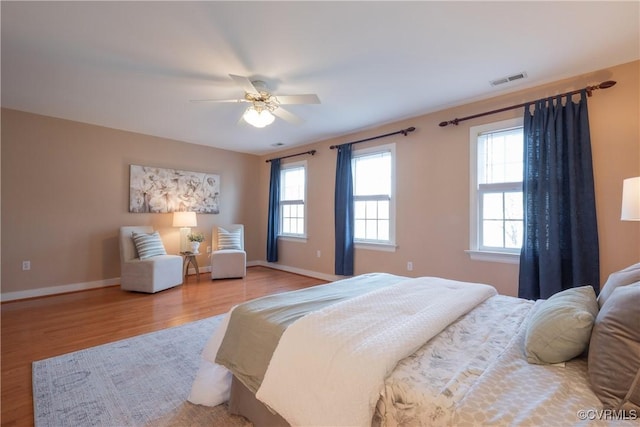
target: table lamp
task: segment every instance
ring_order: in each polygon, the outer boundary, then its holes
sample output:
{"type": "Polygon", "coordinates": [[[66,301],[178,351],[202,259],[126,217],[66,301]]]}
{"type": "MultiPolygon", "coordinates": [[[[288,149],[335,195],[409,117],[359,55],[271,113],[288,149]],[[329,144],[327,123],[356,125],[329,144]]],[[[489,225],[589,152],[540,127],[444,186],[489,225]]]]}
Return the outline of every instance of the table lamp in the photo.
{"type": "Polygon", "coordinates": [[[180,252],[186,252],[190,250],[188,240],[188,236],[191,232],[191,227],[196,227],[197,223],[196,212],[173,212],[173,227],[180,227],[180,252]]]}

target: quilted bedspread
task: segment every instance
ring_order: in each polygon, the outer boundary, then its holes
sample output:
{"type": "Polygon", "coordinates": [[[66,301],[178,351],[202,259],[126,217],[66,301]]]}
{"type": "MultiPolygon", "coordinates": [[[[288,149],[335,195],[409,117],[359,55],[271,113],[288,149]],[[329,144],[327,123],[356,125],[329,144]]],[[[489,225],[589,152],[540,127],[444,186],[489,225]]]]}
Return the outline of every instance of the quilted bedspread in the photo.
{"type": "Polygon", "coordinates": [[[369,426],[384,379],[399,361],[412,353],[458,318],[497,292],[492,286],[431,277],[422,277],[401,282],[395,285],[335,304],[309,314],[290,325],[284,332],[273,355],[261,386],[255,396],[283,416],[291,424],[297,426],[369,426]]]}

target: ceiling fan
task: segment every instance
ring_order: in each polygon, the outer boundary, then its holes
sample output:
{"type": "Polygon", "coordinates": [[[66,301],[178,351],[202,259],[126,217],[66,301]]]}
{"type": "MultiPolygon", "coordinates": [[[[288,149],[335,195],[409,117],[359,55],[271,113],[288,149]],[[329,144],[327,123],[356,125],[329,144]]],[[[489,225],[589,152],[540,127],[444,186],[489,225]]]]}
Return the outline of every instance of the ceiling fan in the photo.
{"type": "Polygon", "coordinates": [[[282,105],[293,104],[319,104],[320,100],[316,94],[286,95],[275,95],[271,93],[267,87],[265,82],[258,80],[252,81],[247,77],[230,74],[235,83],[245,91],[244,97],[237,99],[221,99],[223,100],[209,99],[193,100],[190,102],[245,102],[250,104],[241,118],[246,122],[256,127],[261,128],[270,124],[274,121],[276,116],[288,122],[296,124],[301,123],[302,119],[283,108],[282,105]]]}

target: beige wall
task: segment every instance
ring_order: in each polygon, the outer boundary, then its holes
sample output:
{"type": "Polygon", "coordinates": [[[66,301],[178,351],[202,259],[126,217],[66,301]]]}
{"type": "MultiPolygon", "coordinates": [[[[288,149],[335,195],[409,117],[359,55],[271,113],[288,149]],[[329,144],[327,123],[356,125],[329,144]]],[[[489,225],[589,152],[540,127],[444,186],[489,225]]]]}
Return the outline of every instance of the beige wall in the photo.
{"type": "MultiPolygon", "coordinates": [[[[589,102],[599,228],[602,281],[613,271],[640,260],[640,223],[619,221],[622,179],[640,175],[640,61],[521,92],[426,115],[343,137],[262,157],[248,155],[11,110],[2,109],[2,294],[73,284],[106,281],[119,276],[117,230],[120,225],[151,224],[161,232],[169,253],[178,251],[178,231],[171,226],[171,214],[128,214],[129,164],[137,164],[222,174],[222,202],[220,215],[198,215],[198,230],[208,234],[214,223],[241,222],[247,226],[246,243],[249,260],[265,260],[269,168],[264,159],[315,148],[318,154],[308,157],[308,238],[306,242],[279,241],[281,266],[333,275],[333,197],[336,153],[329,146],[414,126],[418,129],[406,137],[401,136],[365,143],[360,147],[396,142],[397,164],[397,249],[395,253],[357,249],[355,273],[383,271],[412,276],[432,275],[493,284],[504,294],[516,295],[518,265],[472,261],[464,251],[469,246],[469,127],[522,115],[516,110],[440,128],[439,122],[555,94],[610,79],[617,80],[616,87],[596,92],[589,102]],[[25,273],[21,270],[21,260],[31,260],[32,270],[25,273]],[[406,261],[413,261],[414,271],[406,271],[406,261]]],[[[204,255],[199,258],[200,265],[209,265],[204,255]]]]}
{"type": "MultiPolygon", "coordinates": [[[[617,85],[610,89],[598,91],[588,100],[593,150],[601,262],[601,280],[605,280],[609,273],[636,262],[640,261],[640,222],[620,222],[622,179],[640,175],[640,112],[639,61],[500,97],[422,116],[344,137],[277,153],[283,155],[313,149],[319,150],[315,157],[308,156],[308,238],[306,242],[279,241],[279,264],[333,275],[334,240],[333,235],[333,189],[335,178],[335,152],[328,146],[396,131],[413,125],[418,129],[407,136],[397,136],[360,144],[358,148],[396,142],[397,164],[397,249],[394,253],[357,249],[355,257],[355,274],[382,271],[411,276],[431,275],[494,284],[502,294],[517,295],[518,265],[470,260],[465,251],[469,246],[469,127],[520,116],[522,109],[462,122],[459,126],[438,127],[439,122],[549,96],[608,80],[617,80],[617,85]],[[413,261],[414,271],[406,271],[406,261],[413,261]]],[[[261,187],[267,188],[269,179],[268,164],[261,162],[261,187]]],[[[261,226],[260,258],[264,259],[266,221],[261,221],[261,226]]],[[[268,204],[266,192],[261,192],[261,217],[265,219],[268,204]]]]}
{"type": "MultiPolygon", "coordinates": [[[[249,203],[257,197],[258,156],[254,156],[86,124],[2,109],[2,293],[21,292],[48,287],[106,281],[120,276],[117,233],[121,225],[152,225],[160,232],[168,252],[177,253],[179,249],[179,230],[172,227],[172,214],[128,214],[129,180],[129,165],[134,164],[221,174],[221,214],[199,214],[197,231],[203,231],[208,239],[202,246],[210,245],[211,226],[215,223],[240,222],[245,224],[248,236],[256,233],[258,216],[252,214],[249,203]],[[31,271],[21,271],[22,260],[31,260],[31,271]]],[[[256,240],[247,240],[248,259],[256,259],[259,253],[256,240]]],[[[198,261],[201,266],[209,265],[206,255],[201,255],[198,261]]]]}

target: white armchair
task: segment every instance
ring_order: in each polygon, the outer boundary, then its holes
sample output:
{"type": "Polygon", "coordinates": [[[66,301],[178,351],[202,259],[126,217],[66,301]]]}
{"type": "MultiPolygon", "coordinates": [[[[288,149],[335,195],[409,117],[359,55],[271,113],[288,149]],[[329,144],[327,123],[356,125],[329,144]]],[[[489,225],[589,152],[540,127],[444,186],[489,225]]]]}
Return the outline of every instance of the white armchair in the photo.
{"type": "Polygon", "coordinates": [[[183,283],[182,268],[183,260],[181,256],[175,255],[159,255],[144,259],[139,258],[132,236],[133,232],[146,234],[153,233],[153,228],[149,226],[126,226],[120,228],[121,289],[140,292],[153,293],[179,285],[183,283]]]}
{"type": "Polygon", "coordinates": [[[246,253],[244,249],[244,228],[242,224],[235,224],[224,226],[214,226],[212,232],[211,279],[236,278],[241,278],[246,276],[246,253]]]}

